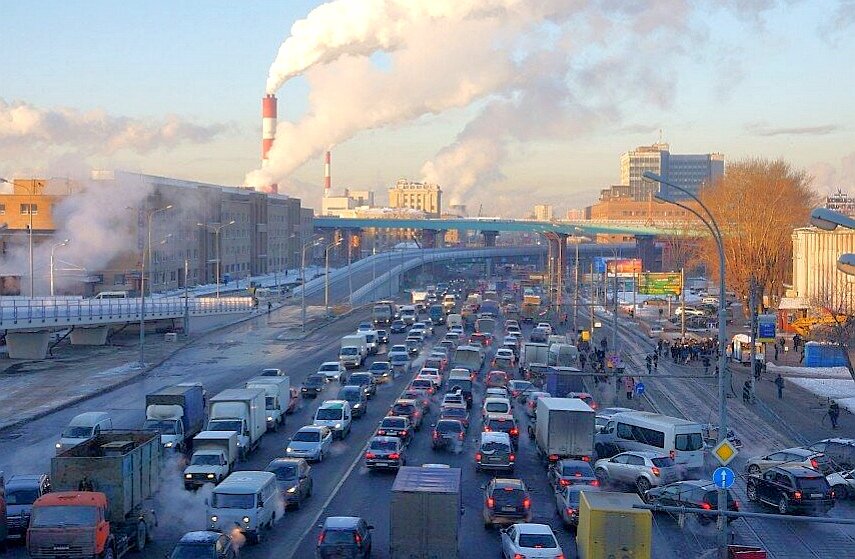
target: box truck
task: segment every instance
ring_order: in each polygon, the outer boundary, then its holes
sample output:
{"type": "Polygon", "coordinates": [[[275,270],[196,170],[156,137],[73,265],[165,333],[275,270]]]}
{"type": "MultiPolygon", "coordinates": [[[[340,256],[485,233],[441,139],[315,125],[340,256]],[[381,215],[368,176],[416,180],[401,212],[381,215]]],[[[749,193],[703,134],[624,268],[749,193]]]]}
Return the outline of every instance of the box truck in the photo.
{"type": "Polygon", "coordinates": [[[594,449],[594,435],[595,413],[585,402],[577,398],[560,398],[551,397],[537,399],[535,434],[536,443],[539,455],[552,462],[567,458],[573,459],[590,460],[594,449]]]}
{"type": "Polygon", "coordinates": [[[184,384],[164,387],[146,396],[146,419],[143,426],[144,430],[159,431],[161,443],[164,447],[180,452],[189,451],[192,446],[192,438],[201,431],[205,423],[205,411],[204,390],[201,384],[184,384]]]}
{"type": "Polygon", "coordinates": [[[211,431],[233,431],[237,433],[238,447],[240,457],[244,458],[258,446],[261,438],[266,431],[266,417],[265,402],[266,392],[262,389],[226,389],[212,398],[208,424],[206,430],[211,431]]]}
{"type": "Polygon", "coordinates": [[[290,404],[290,378],[286,376],[269,377],[261,376],[252,378],[246,382],[245,388],[250,389],[261,389],[265,391],[265,407],[267,428],[270,430],[278,431],[278,427],[283,424],[290,404]]]}
{"type": "Polygon", "coordinates": [[[634,559],[651,559],[652,515],[650,510],[632,508],[644,503],[636,493],[600,492],[588,492],[582,491],[580,497],[579,521],[576,536],[577,553],[580,559],[598,559],[606,557],[630,557],[634,559]]]}
{"type": "Polygon", "coordinates": [[[238,458],[238,448],[237,433],[233,431],[203,431],[194,437],[194,451],[189,464],[184,470],[184,483],[185,489],[196,489],[207,483],[217,484],[230,474],[238,458]]]}
{"type": "Polygon", "coordinates": [[[457,468],[403,467],[399,469],[393,484],[390,506],[390,559],[455,559],[460,556],[458,547],[461,522],[461,470],[457,468]]]}

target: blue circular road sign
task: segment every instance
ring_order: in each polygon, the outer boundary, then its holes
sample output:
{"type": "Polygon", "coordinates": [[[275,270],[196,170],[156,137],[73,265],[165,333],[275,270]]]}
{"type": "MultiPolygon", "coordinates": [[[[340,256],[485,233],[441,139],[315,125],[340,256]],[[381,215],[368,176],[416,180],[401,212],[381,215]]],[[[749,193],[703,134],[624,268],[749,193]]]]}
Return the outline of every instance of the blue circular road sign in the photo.
{"type": "Polygon", "coordinates": [[[643,382],[638,382],[636,385],[636,393],[640,395],[645,393],[645,386],[643,382]]]}
{"type": "Polygon", "coordinates": [[[730,467],[719,467],[713,472],[712,479],[716,486],[721,489],[728,489],[733,486],[735,479],[735,473],[730,467]]]}

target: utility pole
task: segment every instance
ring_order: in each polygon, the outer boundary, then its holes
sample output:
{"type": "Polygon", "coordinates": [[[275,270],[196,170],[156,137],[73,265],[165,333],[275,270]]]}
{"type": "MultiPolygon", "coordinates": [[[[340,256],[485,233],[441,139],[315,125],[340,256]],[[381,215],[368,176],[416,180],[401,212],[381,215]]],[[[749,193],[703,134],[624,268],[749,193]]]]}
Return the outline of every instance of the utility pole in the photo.
{"type": "Polygon", "coordinates": [[[753,273],[749,280],[749,289],[750,321],[750,363],[749,386],[749,399],[752,404],[755,400],[755,368],[757,363],[756,348],[757,329],[758,323],[756,294],[758,285],[753,273]]]}
{"type": "Polygon", "coordinates": [[[590,267],[590,277],[591,281],[590,286],[590,291],[591,291],[589,299],[590,315],[590,341],[593,348],[594,343],[594,326],[595,322],[594,307],[595,303],[594,294],[594,266],[592,260],[590,267]]]}
{"type": "Polygon", "coordinates": [[[685,289],[684,274],[684,270],[685,269],[681,268],[681,332],[681,339],[685,341],[686,335],[686,320],[685,297],[685,289]]]}
{"type": "Polygon", "coordinates": [[[618,318],[618,287],[617,258],[614,262],[614,281],[613,308],[613,320],[612,343],[612,351],[616,356],[617,352],[617,340],[618,318]]]}
{"type": "Polygon", "coordinates": [[[188,287],[189,265],[189,260],[185,258],[184,263],[184,319],[183,328],[185,336],[189,336],[189,302],[188,287]]]}
{"type": "Polygon", "coordinates": [[[575,250],[575,259],[574,266],[575,270],[574,277],[574,314],[573,318],[574,340],[574,344],[578,333],[578,325],[579,285],[579,239],[576,237],[575,250]]]}

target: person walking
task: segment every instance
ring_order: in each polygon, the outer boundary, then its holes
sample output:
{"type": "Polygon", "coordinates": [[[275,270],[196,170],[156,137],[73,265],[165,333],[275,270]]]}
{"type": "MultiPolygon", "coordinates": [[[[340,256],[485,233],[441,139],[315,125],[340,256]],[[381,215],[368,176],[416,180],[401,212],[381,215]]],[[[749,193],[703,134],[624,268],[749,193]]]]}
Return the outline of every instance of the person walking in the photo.
{"type": "Polygon", "coordinates": [[[777,345],[775,345],[774,348],[774,360],[777,362],[779,355],[779,350],[777,345]]]}
{"type": "Polygon", "coordinates": [[[704,357],[702,361],[702,362],[704,370],[704,375],[708,375],[708,370],[710,366],[710,361],[709,357],[705,356],[704,357]]]}
{"type": "Polygon", "coordinates": [[[775,384],[777,388],[777,391],[778,399],[782,399],[782,395],[784,386],[784,381],[780,373],[778,373],[774,381],[775,384]]]}
{"type": "Polygon", "coordinates": [[[626,393],[627,400],[632,400],[634,390],[635,386],[635,382],[632,376],[625,376],[624,379],[624,385],[626,393]]]}
{"type": "Polygon", "coordinates": [[[838,403],[833,399],[829,405],[828,414],[832,424],[832,429],[837,429],[840,412],[838,403]]]}
{"type": "Polygon", "coordinates": [[[646,366],[648,374],[652,374],[652,357],[648,354],[645,359],[646,363],[646,366]]]}
{"type": "Polygon", "coordinates": [[[742,396],[743,402],[747,404],[750,403],[750,381],[746,380],[743,385],[742,392],[742,396]]]}
{"type": "Polygon", "coordinates": [[[654,353],[653,356],[653,365],[654,371],[658,371],[658,365],[659,357],[658,353],[654,353]]]}

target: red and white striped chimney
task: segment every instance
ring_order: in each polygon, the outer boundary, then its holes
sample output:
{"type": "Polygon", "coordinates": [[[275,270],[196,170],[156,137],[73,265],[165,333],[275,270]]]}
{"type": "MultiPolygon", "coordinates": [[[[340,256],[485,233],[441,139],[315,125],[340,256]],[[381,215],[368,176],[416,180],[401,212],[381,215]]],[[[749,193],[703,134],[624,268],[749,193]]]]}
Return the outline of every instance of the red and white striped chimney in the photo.
{"type": "Polygon", "coordinates": [[[331,153],[328,149],[325,154],[324,175],[324,197],[329,197],[331,192],[331,153]]]}
{"type": "MultiPolygon", "coordinates": [[[[262,101],[262,167],[264,167],[268,159],[268,153],[274,142],[277,123],[277,100],[274,94],[267,94],[262,101]]],[[[273,193],[278,193],[278,185],[273,184],[270,188],[273,193]]]]}

